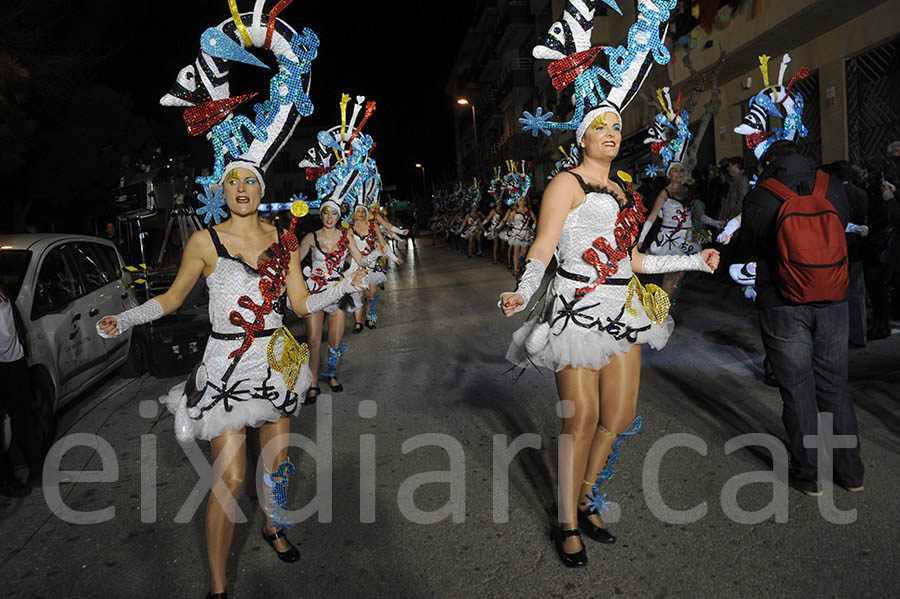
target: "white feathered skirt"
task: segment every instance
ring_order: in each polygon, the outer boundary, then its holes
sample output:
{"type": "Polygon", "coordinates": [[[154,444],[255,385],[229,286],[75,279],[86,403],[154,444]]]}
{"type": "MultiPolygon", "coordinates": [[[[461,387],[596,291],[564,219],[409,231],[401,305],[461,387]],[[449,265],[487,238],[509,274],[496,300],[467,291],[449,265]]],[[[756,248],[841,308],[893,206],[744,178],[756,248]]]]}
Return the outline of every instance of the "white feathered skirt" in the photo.
{"type": "Polygon", "coordinates": [[[625,353],[635,344],[646,344],[657,350],[664,348],[674,327],[674,321],[667,314],[653,313],[662,322],[653,322],[640,298],[643,291],[635,291],[636,278],[628,285],[602,285],[587,294],[579,300],[575,300],[575,290],[586,285],[557,275],[548,286],[544,308],[534,310],[539,316],[527,322],[515,332],[505,358],[516,365],[525,368],[531,365],[550,369],[557,372],[569,367],[599,370],[608,364],[614,356],[625,353]]]}

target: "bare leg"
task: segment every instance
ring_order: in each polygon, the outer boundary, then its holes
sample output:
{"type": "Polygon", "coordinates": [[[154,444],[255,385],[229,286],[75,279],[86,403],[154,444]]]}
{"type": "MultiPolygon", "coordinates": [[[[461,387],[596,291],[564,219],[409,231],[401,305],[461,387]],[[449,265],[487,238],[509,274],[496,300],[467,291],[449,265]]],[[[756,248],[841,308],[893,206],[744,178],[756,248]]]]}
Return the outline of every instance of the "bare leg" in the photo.
{"type": "MultiPolygon", "coordinates": [[[[346,312],[340,309],[335,312],[328,315],[328,343],[331,348],[337,348],[341,345],[344,332],[346,317],[346,312]]],[[[336,386],[340,383],[336,376],[328,383],[332,386],[336,386]]]]}
{"type": "MultiPolygon", "coordinates": [[[[568,417],[563,420],[562,435],[572,435],[560,441],[559,470],[558,482],[560,493],[560,522],[564,531],[578,528],[576,511],[584,472],[599,420],[599,395],[600,391],[598,371],[580,368],[567,368],[555,374],[561,402],[571,402],[571,407],[567,410],[568,417]]],[[[563,544],[564,550],[568,553],[574,553],[583,548],[580,539],[574,536],[566,538],[563,544]]]]}
{"type": "Polygon", "coordinates": [[[470,236],[467,241],[467,251],[468,257],[470,257],[471,258],[473,254],[474,240],[473,236],[470,236]]]}
{"type": "Polygon", "coordinates": [[[321,355],[321,345],[323,325],[325,318],[325,313],[320,311],[310,315],[304,320],[307,332],[307,342],[309,349],[309,364],[312,374],[313,382],[312,387],[318,387],[318,377],[321,355]]]}
{"type": "MultiPolygon", "coordinates": [[[[579,501],[583,502],[589,493],[598,474],[605,466],[616,436],[627,429],[634,420],[639,387],[641,360],[641,346],[636,344],[627,353],[616,356],[600,372],[600,424],[594,434],[586,469],[580,485],[579,501]]],[[[602,521],[599,515],[593,514],[589,517],[595,525],[602,526],[602,521]]]]}
{"type": "Polygon", "coordinates": [[[493,240],[493,258],[492,263],[495,264],[497,263],[497,258],[499,242],[499,239],[495,237],[493,240]]]}
{"type": "MultiPolygon", "coordinates": [[[[274,423],[268,422],[263,424],[260,428],[260,444],[264,467],[266,472],[275,472],[280,464],[287,460],[287,451],[290,429],[290,417],[283,417],[274,423]]],[[[281,552],[289,551],[290,545],[285,538],[279,538],[274,541],[277,550],[281,552]]],[[[265,528],[265,532],[270,535],[275,533],[276,529],[272,526],[267,517],[265,528]]],[[[261,501],[267,501],[261,497],[261,501]]]]}
{"type": "Polygon", "coordinates": [[[207,502],[206,519],[207,550],[210,570],[210,589],[212,593],[225,592],[227,585],[226,567],[234,530],[234,512],[221,505],[215,492],[234,497],[234,508],[244,479],[246,462],[245,433],[242,428],[240,431],[228,430],[211,441],[215,477],[213,487],[207,502]]]}

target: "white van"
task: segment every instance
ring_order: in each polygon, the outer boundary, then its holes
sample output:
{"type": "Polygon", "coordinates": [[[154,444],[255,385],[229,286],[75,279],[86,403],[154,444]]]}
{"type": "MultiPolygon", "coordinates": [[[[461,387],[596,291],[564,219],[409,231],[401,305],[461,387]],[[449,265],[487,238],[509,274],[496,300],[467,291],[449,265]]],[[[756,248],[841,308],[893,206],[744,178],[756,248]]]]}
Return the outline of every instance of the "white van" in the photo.
{"type": "Polygon", "coordinates": [[[55,411],[105,375],[129,361],[131,330],[113,339],[103,339],[96,333],[95,324],[101,316],[116,314],[137,304],[129,285],[121,256],[111,241],[90,236],[48,234],[44,235],[0,235],[0,286],[13,298],[25,328],[29,350],[28,362],[34,386],[35,401],[41,415],[43,444],[45,448],[52,444],[55,431],[55,411]]]}

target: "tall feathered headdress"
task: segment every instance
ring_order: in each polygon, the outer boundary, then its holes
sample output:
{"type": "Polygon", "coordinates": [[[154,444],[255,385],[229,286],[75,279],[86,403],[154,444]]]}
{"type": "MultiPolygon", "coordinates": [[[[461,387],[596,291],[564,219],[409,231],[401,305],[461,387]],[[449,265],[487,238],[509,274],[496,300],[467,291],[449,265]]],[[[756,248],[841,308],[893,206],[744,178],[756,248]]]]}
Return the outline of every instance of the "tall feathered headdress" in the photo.
{"type": "Polygon", "coordinates": [[[317,145],[307,151],[307,156],[298,164],[302,168],[306,168],[308,180],[316,180],[317,202],[320,208],[330,203],[340,213],[345,223],[349,224],[354,207],[359,203],[366,205],[373,191],[373,184],[377,190],[380,183],[380,176],[374,161],[369,155],[376,145],[371,136],[360,131],[376,109],[376,102],[366,101],[364,96],[357,96],[351,118],[348,124],[346,109],[351,99],[349,95],[343,94],[340,102],[341,124],[317,133],[317,145]],[[365,102],[365,113],[357,126],[357,120],[363,106],[365,102]]]}
{"type": "Polygon", "coordinates": [[[194,62],[182,68],[169,92],[160,99],[161,105],[185,108],[183,116],[191,135],[205,134],[212,146],[214,162],[211,174],[196,179],[206,189],[200,200],[207,205],[198,212],[206,212],[206,223],[212,218],[218,223],[224,214],[220,185],[225,174],[233,168],[245,168],[257,174],[264,194],[265,186],[263,175],[292,133],[299,119],[313,113],[313,106],[308,96],[311,64],[318,54],[319,39],[311,29],[305,28],[299,33],[277,16],[291,1],[281,1],[267,14],[263,14],[264,0],[256,0],[253,13],[238,13],[236,2],[232,0],[229,4],[233,16],[217,26],[206,29],[201,36],[199,54],[194,62]],[[266,69],[266,65],[245,49],[251,47],[272,51],[278,63],[278,70],[270,80],[265,99],[253,105],[253,116],[233,114],[238,107],[260,94],[254,93],[231,97],[229,91],[229,73],[232,63],[239,62],[266,69]]]}
{"type": "Polygon", "coordinates": [[[661,173],[669,174],[670,169],[678,165],[682,165],[684,156],[692,138],[692,134],[689,129],[690,116],[687,110],[681,110],[682,95],[679,91],[677,103],[673,106],[669,88],[665,87],[657,91],[657,97],[663,111],[656,115],[648,130],[648,137],[644,140],[644,144],[651,144],[653,153],[661,158],[662,167],[652,164],[647,167],[646,174],[651,177],[661,173]]]}
{"type": "Polygon", "coordinates": [[[531,131],[535,137],[540,131],[548,135],[553,131],[570,130],[576,132],[576,141],[580,141],[591,122],[602,113],[613,112],[619,114],[635,96],[654,62],[666,65],[671,57],[664,43],[670,11],[676,7],[678,0],[637,0],[637,21],[629,29],[626,46],[590,46],[596,7],[600,1],[622,15],[616,0],[567,0],[560,21],[554,22],[544,40],[533,49],[534,58],[554,60],[547,68],[554,88],[560,91],[573,84],[574,116],[567,122],[549,121],[554,113],[544,113],[540,106],[533,115],[527,111],[520,120],[525,131],[531,131]],[[602,58],[600,66],[592,66],[598,57],[602,58]]]}
{"type": "Polygon", "coordinates": [[[752,149],[759,160],[770,146],[777,141],[786,140],[794,140],[796,136],[805,137],[809,134],[802,121],[805,101],[803,95],[792,90],[795,83],[809,75],[808,67],[804,67],[793,76],[787,86],[783,85],[788,64],[792,61],[789,54],[784,54],[781,65],[777,85],[770,85],[768,65],[770,57],[765,54],[759,57],[761,71],[765,88],[750,99],[748,114],[734,131],[739,134],[745,136],[748,148],[752,149]],[[769,116],[780,118],[784,121],[782,127],[769,128],[769,116]]]}

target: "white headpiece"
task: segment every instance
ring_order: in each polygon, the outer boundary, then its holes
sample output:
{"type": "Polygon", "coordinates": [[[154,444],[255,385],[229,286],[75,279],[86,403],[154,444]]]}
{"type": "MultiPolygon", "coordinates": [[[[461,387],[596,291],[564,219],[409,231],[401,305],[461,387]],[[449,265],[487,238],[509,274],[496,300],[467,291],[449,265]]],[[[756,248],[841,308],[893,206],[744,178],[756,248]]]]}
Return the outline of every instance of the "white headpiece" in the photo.
{"type": "Polygon", "coordinates": [[[794,140],[798,134],[805,138],[809,133],[802,121],[804,102],[802,94],[792,91],[793,84],[809,75],[808,67],[804,67],[793,76],[787,86],[783,85],[788,64],[792,61],[789,54],[784,54],[781,65],[777,85],[769,85],[768,55],[759,56],[761,70],[765,88],[749,100],[750,111],[739,126],[734,129],[735,133],[745,136],[747,146],[754,151],[757,159],[761,158],[774,142],[784,140],[794,140]],[[769,129],[769,116],[774,116],[783,120],[783,126],[769,129]]]}
{"type": "Polygon", "coordinates": [[[662,108],[663,112],[656,115],[648,130],[648,137],[644,139],[644,144],[652,144],[652,151],[662,159],[662,167],[650,164],[645,171],[648,176],[655,176],[661,172],[668,175],[671,169],[683,165],[683,159],[692,137],[689,127],[690,116],[687,110],[681,110],[682,95],[679,91],[677,103],[673,106],[668,86],[657,91],[657,97],[662,108]]]}
{"type": "Polygon", "coordinates": [[[267,15],[262,14],[263,0],[256,0],[254,13],[239,13],[234,2],[230,3],[233,16],[216,27],[209,28],[201,34],[199,55],[194,62],[182,68],[168,93],[159,102],[165,106],[185,107],[184,117],[189,133],[195,136],[205,132],[213,147],[214,163],[211,175],[197,178],[197,182],[204,185],[208,224],[211,215],[219,223],[222,203],[220,190],[215,190],[229,170],[239,167],[248,169],[258,176],[264,194],[265,188],[264,174],[293,131],[299,119],[312,114],[313,106],[308,96],[311,63],[317,56],[319,39],[311,29],[305,27],[300,34],[276,16],[286,4],[280,3],[267,15]],[[252,46],[272,51],[278,62],[278,70],[270,80],[267,97],[253,106],[254,116],[232,114],[237,107],[258,95],[254,93],[233,97],[229,96],[229,72],[231,63],[236,61],[263,68],[269,68],[244,48],[252,46]]]}
{"type": "Polygon", "coordinates": [[[548,135],[552,131],[571,130],[576,132],[576,141],[580,142],[587,129],[596,117],[607,112],[613,112],[621,117],[621,112],[638,92],[654,61],[660,64],[668,63],[670,56],[664,42],[670,11],[676,7],[678,0],[638,0],[637,20],[628,30],[627,45],[615,47],[606,46],[590,47],[596,5],[601,1],[621,15],[616,0],[567,0],[561,20],[553,24],[542,42],[533,49],[534,58],[553,60],[548,69],[554,88],[559,91],[574,83],[574,116],[567,122],[554,122],[549,120],[553,113],[545,113],[540,106],[534,115],[526,111],[520,120],[525,131],[531,131],[535,137],[540,131],[548,135]],[[601,53],[607,57],[606,68],[591,65],[601,53]]]}

